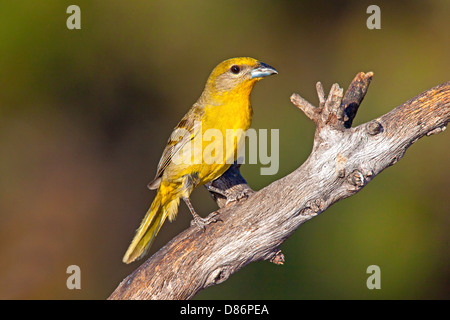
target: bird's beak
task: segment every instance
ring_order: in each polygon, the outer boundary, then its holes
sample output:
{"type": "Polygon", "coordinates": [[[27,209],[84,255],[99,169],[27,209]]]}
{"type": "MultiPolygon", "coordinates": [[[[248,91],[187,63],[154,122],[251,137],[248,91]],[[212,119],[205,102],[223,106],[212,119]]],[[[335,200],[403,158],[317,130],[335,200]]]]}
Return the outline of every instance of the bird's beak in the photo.
{"type": "Polygon", "coordinates": [[[260,62],[258,62],[258,66],[255,68],[251,70],[251,78],[260,78],[268,76],[274,74],[278,74],[278,72],[272,67],[264,63],[260,62]]]}

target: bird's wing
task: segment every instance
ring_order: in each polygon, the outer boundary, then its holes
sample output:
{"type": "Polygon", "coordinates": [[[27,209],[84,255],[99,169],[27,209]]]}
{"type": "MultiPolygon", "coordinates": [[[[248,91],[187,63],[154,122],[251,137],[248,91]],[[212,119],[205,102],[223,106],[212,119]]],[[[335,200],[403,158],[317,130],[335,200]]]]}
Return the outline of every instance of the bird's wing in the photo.
{"type": "Polygon", "coordinates": [[[194,105],[178,124],[174,129],[169,139],[159,162],[156,175],[154,180],[148,184],[148,189],[156,189],[159,187],[162,174],[176,154],[200,132],[201,122],[205,109],[197,105],[194,105]]]}

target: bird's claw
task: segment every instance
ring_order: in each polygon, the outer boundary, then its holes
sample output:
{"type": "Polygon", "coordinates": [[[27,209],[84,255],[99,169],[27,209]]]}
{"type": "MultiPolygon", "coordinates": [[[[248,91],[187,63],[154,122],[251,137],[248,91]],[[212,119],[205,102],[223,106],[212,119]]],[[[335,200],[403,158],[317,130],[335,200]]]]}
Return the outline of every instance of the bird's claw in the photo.
{"type": "Polygon", "coordinates": [[[218,194],[227,199],[226,200],[225,206],[233,202],[241,201],[239,200],[246,198],[253,193],[253,190],[247,188],[238,193],[233,193],[232,191],[226,190],[222,190],[210,184],[206,184],[208,185],[205,185],[208,191],[218,194]]]}
{"type": "Polygon", "coordinates": [[[206,226],[212,223],[219,222],[217,221],[222,221],[218,216],[218,212],[212,212],[208,217],[204,218],[197,216],[191,221],[191,226],[195,226],[204,231],[206,230],[206,226]]]}
{"type": "Polygon", "coordinates": [[[240,193],[232,195],[228,195],[227,198],[227,202],[226,200],[225,206],[233,202],[239,201],[245,198],[246,200],[253,191],[249,189],[245,189],[240,192],[240,193]]]}

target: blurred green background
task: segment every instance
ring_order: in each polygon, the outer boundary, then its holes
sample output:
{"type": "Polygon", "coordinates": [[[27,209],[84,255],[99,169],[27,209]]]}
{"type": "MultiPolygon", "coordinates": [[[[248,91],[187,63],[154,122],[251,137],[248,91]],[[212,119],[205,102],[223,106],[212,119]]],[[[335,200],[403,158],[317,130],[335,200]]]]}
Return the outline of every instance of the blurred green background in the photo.
{"type": "MultiPolygon", "coordinates": [[[[295,91],[316,105],[315,83],[320,80],[327,91],[335,81],[345,88],[358,71],[373,71],[375,76],[354,123],[358,125],[381,115],[423,91],[450,79],[450,1],[67,1],[25,1],[0,2],[0,299],[106,299],[125,276],[140,264],[125,265],[120,261],[155,193],[145,187],[154,176],[159,158],[172,129],[198,97],[211,70],[219,61],[236,56],[252,56],[277,68],[280,74],[259,83],[252,94],[254,113],[253,128],[280,129],[280,170],[276,176],[260,176],[260,165],[243,165],[242,173],[252,187],[257,190],[293,171],[307,158],[312,146],[314,126],[288,99],[295,91]],[[68,30],[66,7],[75,3],[81,7],[81,30],[68,30]],[[68,290],[66,268],[73,263],[81,267],[81,290],[68,290]],[[368,30],[366,9],[372,3],[381,7],[381,30],[368,30]]],[[[450,299],[449,220],[450,161],[449,132],[425,138],[411,147],[401,161],[381,174],[358,194],[337,204],[299,228],[282,246],[287,262],[282,266],[259,262],[246,266],[224,283],[201,291],[196,299],[450,299]],[[368,290],[366,268],[373,264],[381,267],[381,290],[368,290]]],[[[190,215],[182,203],[176,223],[165,223],[151,250],[151,254],[189,225],[190,215]]],[[[192,195],[193,204],[203,216],[217,208],[203,187],[192,195]]]]}

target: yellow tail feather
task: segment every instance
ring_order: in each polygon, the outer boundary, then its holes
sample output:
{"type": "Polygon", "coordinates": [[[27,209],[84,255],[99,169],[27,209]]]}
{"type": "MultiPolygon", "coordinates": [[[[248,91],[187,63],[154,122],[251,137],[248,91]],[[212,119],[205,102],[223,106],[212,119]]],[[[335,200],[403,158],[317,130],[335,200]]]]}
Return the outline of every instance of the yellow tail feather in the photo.
{"type": "Polygon", "coordinates": [[[169,216],[169,220],[172,220],[175,216],[177,212],[180,198],[171,194],[167,194],[163,188],[159,188],[158,192],[150,208],[145,216],[136,232],[136,234],[126,252],[123,258],[123,262],[128,264],[143,257],[149,249],[166,218],[169,216]],[[168,200],[164,199],[168,197],[168,200]]]}

